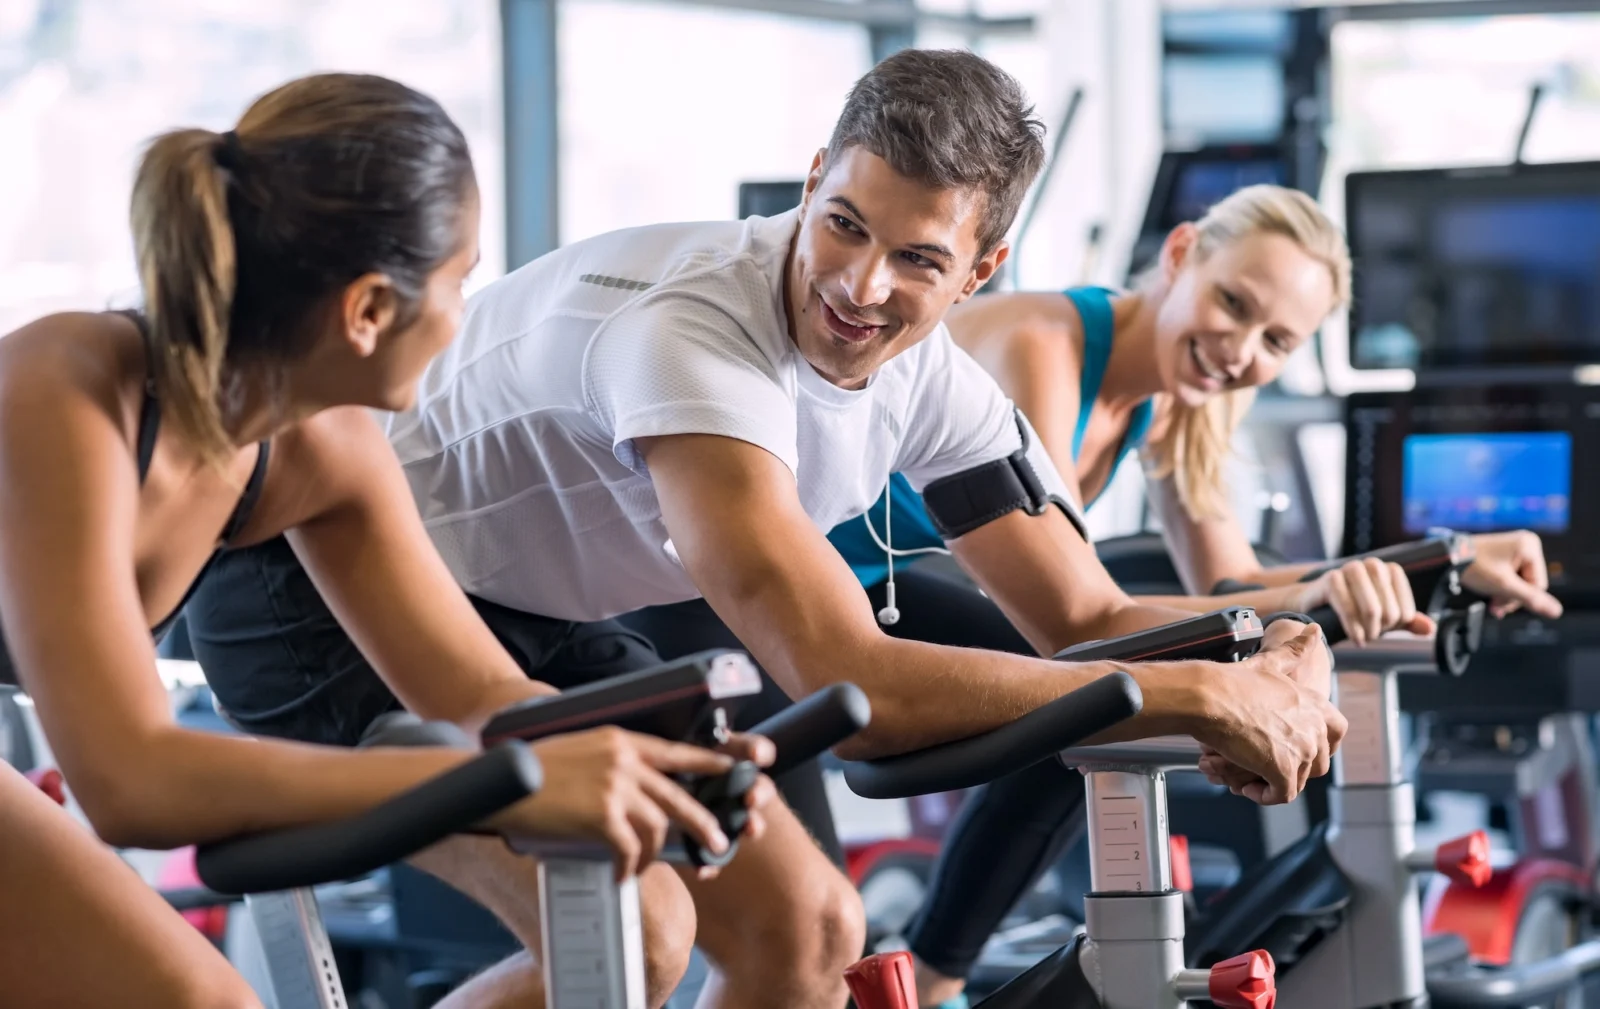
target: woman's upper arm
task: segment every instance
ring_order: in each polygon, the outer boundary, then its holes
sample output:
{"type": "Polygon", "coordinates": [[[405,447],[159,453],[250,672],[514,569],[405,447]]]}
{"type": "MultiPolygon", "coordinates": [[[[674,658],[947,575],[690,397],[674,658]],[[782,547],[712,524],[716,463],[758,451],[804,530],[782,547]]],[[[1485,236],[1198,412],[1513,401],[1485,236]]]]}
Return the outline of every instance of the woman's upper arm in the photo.
{"type": "Polygon", "coordinates": [[[139,491],[137,471],[121,424],[115,382],[102,382],[64,353],[44,353],[21,345],[9,348],[0,363],[0,624],[24,688],[31,694],[58,760],[87,811],[115,799],[120,775],[137,774],[141,735],[171,723],[167,698],[156,671],[153,647],[135,574],[134,547],[139,491]]]}
{"type": "Polygon", "coordinates": [[[1029,420],[1075,499],[1082,502],[1082,494],[1073,453],[1073,442],[1081,405],[1080,389],[1081,357],[1069,329],[1063,322],[1031,319],[1018,320],[995,351],[980,358],[980,362],[996,378],[1002,389],[1029,420]]]}
{"type": "Polygon", "coordinates": [[[1249,582],[1260,573],[1260,565],[1248,538],[1231,510],[1221,516],[1198,519],[1191,516],[1180,500],[1175,481],[1171,475],[1158,479],[1147,474],[1146,487],[1153,507],[1160,519],[1166,544],[1185,587],[1190,594],[1207,595],[1220,580],[1228,578],[1249,582]]]}
{"type": "Polygon", "coordinates": [[[280,439],[287,456],[284,469],[320,491],[317,502],[289,532],[290,542],[341,625],[407,708],[425,717],[464,721],[540,688],[528,680],[474,610],[427,535],[399,462],[378,425],[364,409],[327,410],[280,439]]]}

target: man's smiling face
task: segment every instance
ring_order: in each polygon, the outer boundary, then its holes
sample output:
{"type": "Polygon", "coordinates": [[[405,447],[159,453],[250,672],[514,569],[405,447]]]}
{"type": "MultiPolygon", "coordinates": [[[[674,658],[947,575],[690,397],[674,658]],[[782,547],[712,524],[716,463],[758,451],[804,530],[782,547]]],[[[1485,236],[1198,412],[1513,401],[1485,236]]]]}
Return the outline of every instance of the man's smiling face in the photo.
{"type": "Polygon", "coordinates": [[[953,304],[974,293],[1006,256],[1004,244],[979,260],[978,233],[986,197],[981,191],[934,188],[901,175],[883,159],[859,146],[843,150],[824,173],[821,153],[812,166],[788,272],[787,303],[792,338],[809,364],[829,381],[844,388],[860,388],[883,363],[928,336],[953,304]]]}

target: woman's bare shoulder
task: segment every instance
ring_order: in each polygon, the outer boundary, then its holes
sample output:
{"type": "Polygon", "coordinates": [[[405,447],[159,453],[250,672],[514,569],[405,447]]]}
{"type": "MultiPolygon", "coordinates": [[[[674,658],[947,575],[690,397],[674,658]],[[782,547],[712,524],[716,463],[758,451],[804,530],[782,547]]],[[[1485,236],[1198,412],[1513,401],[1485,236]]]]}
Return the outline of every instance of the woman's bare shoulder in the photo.
{"type": "Polygon", "coordinates": [[[142,388],[146,366],[143,342],[136,324],[126,316],[114,313],[69,312],[44,316],[0,338],[0,401],[5,403],[9,411],[67,398],[81,398],[97,404],[122,420],[136,410],[137,389],[142,388]]]}
{"type": "Polygon", "coordinates": [[[1081,321],[1071,300],[1058,292],[1014,292],[980,296],[956,306],[947,314],[946,321],[957,343],[991,343],[1008,340],[1074,336],[1081,330],[1081,321]]]}
{"type": "Polygon", "coordinates": [[[956,343],[992,371],[997,367],[1048,368],[1054,373],[1077,366],[1082,356],[1082,328],[1079,316],[1070,299],[1057,292],[1017,292],[982,296],[958,306],[946,319],[956,343]]]}

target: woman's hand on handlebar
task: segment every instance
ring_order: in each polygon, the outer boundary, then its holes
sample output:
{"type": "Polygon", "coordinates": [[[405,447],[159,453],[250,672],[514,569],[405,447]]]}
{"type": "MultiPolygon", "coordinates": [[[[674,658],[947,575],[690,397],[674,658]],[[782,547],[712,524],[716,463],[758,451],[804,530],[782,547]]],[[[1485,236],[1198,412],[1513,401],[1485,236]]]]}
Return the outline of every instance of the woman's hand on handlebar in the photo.
{"type": "Polygon", "coordinates": [[[1525,606],[1533,614],[1552,619],[1558,618],[1563,612],[1562,604],[1548,592],[1548,572],[1540,538],[1529,530],[1473,535],[1476,559],[1462,574],[1463,584],[1473,591],[1490,598],[1492,614],[1498,618],[1525,606]]]}
{"type": "Polygon", "coordinates": [[[1329,772],[1332,757],[1348,728],[1345,718],[1328,699],[1331,659],[1319,628],[1284,622],[1296,632],[1276,631],[1273,642],[1255,656],[1228,669],[1210,702],[1217,716],[1194,736],[1208,751],[1200,765],[1208,777],[1263,805],[1293,801],[1309,779],[1329,772]]]}
{"type": "Polygon", "coordinates": [[[1373,558],[1351,560],[1306,584],[1294,608],[1302,612],[1309,612],[1323,606],[1331,606],[1339,618],[1347,636],[1354,645],[1365,645],[1390,630],[1401,629],[1417,634],[1430,634],[1435,624],[1426,614],[1420,613],[1405,571],[1398,565],[1373,558]]]}
{"type": "MultiPolygon", "coordinates": [[[[632,876],[658,857],[674,824],[712,852],[725,852],[730,844],[714,816],[669,775],[677,774],[714,775],[726,773],[734,764],[734,756],[611,727],[552,737],[530,744],[544,771],[541,790],[493,821],[498,830],[533,837],[577,839],[603,842],[614,851],[618,880],[632,876]]],[[[752,798],[772,795],[770,785],[752,790],[752,798]]]]}

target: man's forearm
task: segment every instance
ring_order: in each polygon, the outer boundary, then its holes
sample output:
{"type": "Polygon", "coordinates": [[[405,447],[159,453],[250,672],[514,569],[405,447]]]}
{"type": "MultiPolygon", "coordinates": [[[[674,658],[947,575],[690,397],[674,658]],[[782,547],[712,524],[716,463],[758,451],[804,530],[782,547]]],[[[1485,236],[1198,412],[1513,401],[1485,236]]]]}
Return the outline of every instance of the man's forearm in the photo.
{"type": "Polygon", "coordinates": [[[767,670],[794,696],[803,696],[839,679],[854,682],[868,694],[873,713],[870,726],[838,750],[850,760],[881,757],[971,736],[1000,726],[1090,682],[1120,670],[1132,673],[1145,693],[1144,713],[1106,738],[1135,738],[1190,730],[1206,715],[1205,663],[1169,663],[1130,665],[1110,662],[1068,663],[973,649],[962,649],[884,637],[869,647],[839,648],[836,654],[818,657],[805,664],[813,671],[828,671],[820,678],[770,663],[767,670]]]}

